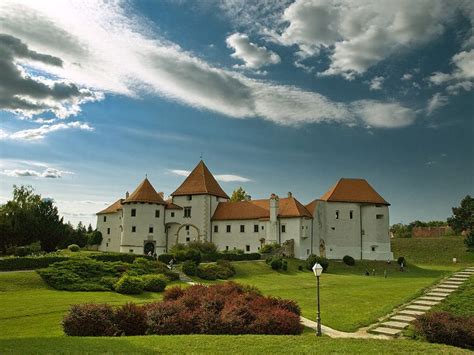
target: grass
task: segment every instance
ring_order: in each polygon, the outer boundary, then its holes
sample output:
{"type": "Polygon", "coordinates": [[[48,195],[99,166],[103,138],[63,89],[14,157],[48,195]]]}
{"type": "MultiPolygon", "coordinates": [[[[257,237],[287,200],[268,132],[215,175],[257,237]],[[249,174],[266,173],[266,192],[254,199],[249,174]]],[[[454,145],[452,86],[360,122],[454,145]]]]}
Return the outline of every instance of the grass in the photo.
{"type": "Polygon", "coordinates": [[[432,309],[432,311],[446,311],[454,314],[460,316],[474,316],[474,277],[471,277],[465,282],[454,292],[447,298],[441,303],[432,309]]]}
{"type": "Polygon", "coordinates": [[[359,339],[332,339],[325,337],[319,338],[308,332],[300,336],[267,336],[255,335],[233,336],[190,335],[182,336],[146,336],[113,338],[69,337],[38,337],[15,339],[0,339],[0,350],[1,354],[62,353],[72,354],[83,353],[151,353],[170,354],[193,353],[230,353],[235,354],[262,353],[286,354],[291,353],[313,353],[317,352],[330,353],[343,353],[376,354],[391,353],[406,354],[410,353],[437,354],[469,354],[469,351],[453,347],[407,340],[396,340],[392,341],[359,339]]]}
{"type": "MultiPolygon", "coordinates": [[[[389,265],[385,262],[357,262],[355,266],[348,266],[340,262],[331,262],[328,271],[321,276],[321,315],[324,325],[343,331],[354,331],[361,327],[370,325],[380,317],[390,312],[397,306],[406,302],[419,295],[423,289],[442,277],[447,272],[436,270],[428,270],[416,267],[409,267],[407,272],[400,272],[397,265],[393,263],[389,265]],[[376,276],[364,276],[366,268],[371,272],[375,268],[376,276]],[[384,270],[387,270],[387,278],[384,278],[384,270]]],[[[316,320],[316,281],[312,272],[306,271],[298,271],[298,265],[303,264],[296,260],[290,260],[288,272],[280,272],[274,271],[263,262],[256,262],[234,263],[237,275],[231,280],[244,284],[256,286],[266,295],[271,295],[296,300],[300,306],[304,317],[316,320]]],[[[197,279],[200,283],[204,280],[197,279]]]]}
{"type": "Polygon", "coordinates": [[[413,263],[419,265],[451,266],[453,270],[461,268],[468,265],[474,265],[474,251],[468,251],[464,242],[464,237],[458,236],[447,236],[443,237],[423,238],[398,238],[392,239],[392,250],[395,257],[404,256],[408,263],[413,263]],[[453,264],[452,258],[457,258],[457,263],[453,264]]]}
{"type": "Polygon", "coordinates": [[[4,337],[21,337],[56,336],[62,335],[61,321],[64,315],[72,304],[93,302],[98,303],[121,304],[131,301],[138,303],[150,302],[162,299],[162,294],[146,292],[140,295],[124,295],[113,292],[82,292],[60,291],[48,287],[42,280],[36,272],[16,272],[0,273],[0,300],[1,304],[0,323],[0,334],[4,337]]]}

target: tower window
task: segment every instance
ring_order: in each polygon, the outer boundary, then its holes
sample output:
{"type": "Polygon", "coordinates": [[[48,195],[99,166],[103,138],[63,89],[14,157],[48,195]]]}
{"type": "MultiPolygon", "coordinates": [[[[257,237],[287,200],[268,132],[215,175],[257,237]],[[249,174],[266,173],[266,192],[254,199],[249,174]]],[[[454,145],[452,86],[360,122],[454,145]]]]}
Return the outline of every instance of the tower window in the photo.
{"type": "Polygon", "coordinates": [[[186,218],[190,218],[191,216],[191,207],[185,207],[184,210],[184,217],[186,218]]]}
{"type": "Polygon", "coordinates": [[[339,219],[339,212],[338,209],[335,213],[335,219],[339,219]]]}
{"type": "Polygon", "coordinates": [[[190,226],[188,225],[186,225],[185,228],[186,231],[189,231],[190,230],[190,226]]]}
{"type": "Polygon", "coordinates": [[[192,195],[188,195],[187,198],[188,201],[191,201],[192,199],[192,195]]]}
{"type": "Polygon", "coordinates": [[[246,251],[249,252],[250,252],[250,245],[246,245],[246,251]]]}
{"type": "Polygon", "coordinates": [[[149,227],[149,232],[151,235],[154,231],[154,228],[153,227],[149,227]]]}
{"type": "Polygon", "coordinates": [[[132,226],[132,232],[135,233],[136,231],[136,226],[132,226]]]}
{"type": "Polygon", "coordinates": [[[106,222],[107,218],[105,215],[103,218],[103,222],[106,222]]]}
{"type": "Polygon", "coordinates": [[[136,216],[136,209],[131,209],[131,216],[134,217],[136,216]]]}
{"type": "Polygon", "coordinates": [[[259,229],[258,226],[259,228],[258,224],[255,224],[254,227],[254,232],[257,233],[258,233],[259,229]]]}
{"type": "Polygon", "coordinates": [[[352,209],[349,213],[349,218],[352,219],[353,219],[353,213],[352,209]]]}
{"type": "Polygon", "coordinates": [[[218,227],[216,224],[214,227],[214,232],[217,233],[218,233],[218,227]]]}
{"type": "Polygon", "coordinates": [[[240,232],[243,233],[245,232],[245,225],[240,225],[240,232]]]}
{"type": "Polygon", "coordinates": [[[282,225],[281,227],[281,231],[282,233],[286,233],[286,225],[282,225]]]}
{"type": "Polygon", "coordinates": [[[231,232],[231,225],[226,225],[226,232],[229,233],[231,232]]]}
{"type": "Polygon", "coordinates": [[[107,234],[110,234],[110,228],[107,228],[107,234]]]}
{"type": "Polygon", "coordinates": [[[377,214],[376,217],[376,219],[383,219],[384,215],[382,214],[377,214]]]}
{"type": "Polygon", "coordinates": [[[155,217],[158,218],[160,217],[160,210],[155,210],[155,217]]]}
{"type": "Polygon", "coordinates": [[[175,213],[173,212],[171,212],[171,217],[174,217],[175,215],[175,213]]]}

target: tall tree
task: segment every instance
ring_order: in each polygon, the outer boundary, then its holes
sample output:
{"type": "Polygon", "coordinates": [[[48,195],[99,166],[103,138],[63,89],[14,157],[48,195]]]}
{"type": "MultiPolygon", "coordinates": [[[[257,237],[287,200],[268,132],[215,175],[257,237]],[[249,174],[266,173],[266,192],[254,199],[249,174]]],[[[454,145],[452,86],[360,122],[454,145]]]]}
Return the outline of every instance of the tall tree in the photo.
{"type": "Polygon", "coordinates": [[[468,194],[461,202],[459,207],[453,207],[452,210],[454,215],[447,220],[450,227],[458,234],[464,231],[474,231],[474,199],[468,194]]]}
{"type": "Polygon", "coordinates": [[[251,200],[251,196],[247,194],[245,190],[241,187],[237,188],[239,189],[234,190],[230,199],[230,202],[244,201],[248,201],[251,200]]]}

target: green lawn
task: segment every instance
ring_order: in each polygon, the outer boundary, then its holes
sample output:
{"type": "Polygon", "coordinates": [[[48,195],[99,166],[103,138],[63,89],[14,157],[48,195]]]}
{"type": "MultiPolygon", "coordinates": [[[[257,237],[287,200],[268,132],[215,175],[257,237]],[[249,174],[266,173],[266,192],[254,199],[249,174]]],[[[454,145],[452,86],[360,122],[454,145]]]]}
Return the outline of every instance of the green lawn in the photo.
{"type": "Polygon", "coordinates": [[[459,316],[474,316],[474,277],[470,277],[465,283],[458,288],[455,292],[451,293],[449,297],[431,310],[435,311],[446,311],[455,314],[459,316]]]}
{"type": "Polygon", "coordinates": [[[432,344],[409,340],[398,340],[388,341],[384,340],[350,339],[332,339],[325,337],[319,338],[311,333],[306,333],[301,336],[260,336],[256,335],[230,336],[191,335],[183,336],[147,336],[114,338],[68,337],[64,336],[56,337],[40,337],[9,339],[0,339],[0,350],[1,354],[62,353],[72,354],[79,353],[147,353],[174,354],[191,353],[264,354],[313,353],[337,353],[380,354],[390,353],[405,354],[411,353],[426,354],[469,354],[468,350],[442,345],[432,344]]]}
{"type": "MultiPolygon", "coordinates": [[[[417,267],[410,267],[407,272],[399,272],[396,264],[388,265],[384,262],[357,263],[353,268],[340,262],[331,262],[328,271],[321,276],[321,313],[323,324],[342,331],[354,331],[363,326],[369,325],[390,311],[395,307],[419,295],[422,290],[446,274],[446,271],[421,269],[417,267]],[[366,266],[369,270],[376,269],[376,276],[364,276],[366,266]],[[382,276],[385,268],[389,277],[382,276]]],[[[289,272],[276,272],[263,262],[256,262],[234,263],[237,273],[232,280],[242,283],[256,286],[265,294],[296,300],[302,309],[303,316],[313,320],[316,320],[316,280],[312,272],[297,270],[298,261],[292,260],[289,265],[289,272]]]]}
{"type": "Polygon", "coordinates": [[[398,238],[392,239],[392,250],[395,257],[404,256],[408,263],[413,263],[419,265],[451,266],[455,269],[470,265],[474,265],[474,252],[468,252],[464,242],[464,237],[458,236],[444,236],[446,237],[422,238],[398,238]],[[457,258],[457,265],[452,262],[453,257],[457,258]]]}

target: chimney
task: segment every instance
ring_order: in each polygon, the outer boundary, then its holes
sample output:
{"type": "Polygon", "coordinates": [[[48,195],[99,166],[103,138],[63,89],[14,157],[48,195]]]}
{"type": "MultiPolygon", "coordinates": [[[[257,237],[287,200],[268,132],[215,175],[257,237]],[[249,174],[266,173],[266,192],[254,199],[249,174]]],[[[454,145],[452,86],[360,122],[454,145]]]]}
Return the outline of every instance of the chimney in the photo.
{"type": "Polygon", "coordinates": [[[276,222],[277,220],[278,215],[279,211],[279,198],[276,194],[272,193],[270,197],[269,206],[270,204],[270,222],[276,222]]]}
{"type": "Polygon", "coordinates": [[[129,197],[129,192],[127,191],[125,195],[126,199],[129,197]]]}
{"type": "Polygon", "coordinates": [[[288,198],[292,198],[292,192],[288,192],[288,198]]]}

